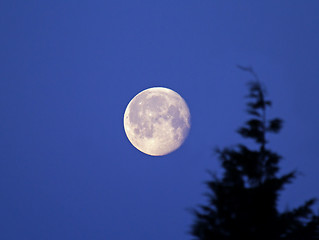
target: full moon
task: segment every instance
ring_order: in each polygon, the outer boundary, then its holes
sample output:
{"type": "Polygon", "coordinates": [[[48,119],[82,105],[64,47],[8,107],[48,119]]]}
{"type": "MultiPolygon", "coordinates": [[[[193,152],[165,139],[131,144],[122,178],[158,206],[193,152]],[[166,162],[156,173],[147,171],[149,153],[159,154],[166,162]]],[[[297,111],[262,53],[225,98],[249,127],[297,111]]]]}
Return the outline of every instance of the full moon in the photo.
{"type": "Polygon", "coordinates": [[[176,92],[167,88],[161,87],[154,87],[145,90],[136,95],[129,103],[124,114],[124,129],[127,136],[132,145],[142,152],[149,155],[156,156],[160,156],[168,154],[179,148],[185,140],[190,130],[190,111],[184,99],[176,92]]]}

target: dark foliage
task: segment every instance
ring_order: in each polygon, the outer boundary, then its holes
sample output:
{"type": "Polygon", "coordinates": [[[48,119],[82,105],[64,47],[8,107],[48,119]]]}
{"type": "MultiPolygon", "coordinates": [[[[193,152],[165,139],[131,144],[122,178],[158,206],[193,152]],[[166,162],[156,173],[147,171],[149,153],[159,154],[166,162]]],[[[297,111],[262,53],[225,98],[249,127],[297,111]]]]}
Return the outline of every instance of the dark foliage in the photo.
{"type": "Polygon", "coordinates": [[[265,92],[254,71],[250,68],[238,66],[239,68],[252,74],[255,79],[248,84],[249,90],[247,111],[251,118],[237,131],[242,137],[254,140],[257,146],[255,150],[240,144],[234,148],[216,149],[224,171],[222,178],[212,175],[212,180],[208,181],[207,185],[210,191],[207,195],[210,202],[206,205],[200,206],[200,210],[193,210],[196,219],[191,229],[191,235],[198,240],[221,240],[244,239],[265,239],[274,240],[278,239],[291,240],[298,240],[319,239],[319,216],[314,213],[311,208],[316,200],[312,199],[307,201],[300,207],[282,212],[277,211],[277,204],[280,192],[286,184],[291,183],[296,176],[294,171],[278,176],[280,156],[266,147],[267,143],[266,133],[279,133],[282,126],[282,120],[278,118],[267,120],[266,115],[266,108],[271,106],[271,102],[265,99],[265,92]]]}

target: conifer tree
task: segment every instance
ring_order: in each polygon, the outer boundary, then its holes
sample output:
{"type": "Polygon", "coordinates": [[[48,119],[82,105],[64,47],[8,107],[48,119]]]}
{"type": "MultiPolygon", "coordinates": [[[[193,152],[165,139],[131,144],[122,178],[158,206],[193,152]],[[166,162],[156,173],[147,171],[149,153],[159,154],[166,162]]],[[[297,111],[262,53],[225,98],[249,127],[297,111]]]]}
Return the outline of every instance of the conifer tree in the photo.
{"type": "Polygon", "coordinates": [[[207,195],[209,200],[207,205],[202,205],[194,211],[195,221],[191,228],[191,235],[197,240],[267,239],[272,240],[280,239],[291,240],[298,240],[319,239],[319,216],[314,213],[312,209],[315,199],[308,200],[302,206],[282,212],[278,210],[277,205],[280,192],[286,184],[290,184],[296,176],[296,172],[292,171],[282,175],[278,174],[281,156],[269,149],[267,145],[267,133],[279,133],[282,126],[282,120],[278,118],[267,120],[266,111],[272,102],[266,99],[264,89],[253,69],[249,67],[237,66],[242,70],[249,72],[255,78],[248,83],[249,91],[247,107],[247,112],[250,118],[237,132],[243,137],[254,140],[256,148],[250,148],[242,144],[232,148],[217,149],[216,151],[224,171],[221,177],[211,174],[212,179],[207,184],[209,191],[207,195]]]}

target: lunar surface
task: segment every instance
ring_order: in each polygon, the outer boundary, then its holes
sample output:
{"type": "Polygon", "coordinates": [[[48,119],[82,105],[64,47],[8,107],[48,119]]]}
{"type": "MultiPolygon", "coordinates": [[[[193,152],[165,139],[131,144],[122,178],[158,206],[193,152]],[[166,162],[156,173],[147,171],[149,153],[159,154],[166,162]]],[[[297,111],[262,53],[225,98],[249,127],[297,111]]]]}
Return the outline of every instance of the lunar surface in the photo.
{"type": "Polygon", "coordinates": [[[185,140],[190,130],[190,114],[188,106],[182,97],[177,93],[167,88],[159,87],[154,87],[145,90],[136,95],[130,102],[127,107],[124,114],[124,126],[125,132],[130,142],[139,150],[149,155],[155,156],[159,156],[168,154],[180,147],[185,140]]]}

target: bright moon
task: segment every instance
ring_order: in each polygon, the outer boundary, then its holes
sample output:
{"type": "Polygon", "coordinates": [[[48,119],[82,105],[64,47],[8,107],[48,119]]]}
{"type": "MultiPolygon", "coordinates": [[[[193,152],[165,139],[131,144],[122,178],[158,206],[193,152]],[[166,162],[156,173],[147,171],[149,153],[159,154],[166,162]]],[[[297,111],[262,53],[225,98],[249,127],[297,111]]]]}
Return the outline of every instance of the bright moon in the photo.
{"type": "Polygon", "coordinates": [[[188,135],[190,128],[190,114],[188,106],[182,97],[177,93],[167,88],[159,87],[154,87],[145,90],[136,95],[129,103],[124,114],[124,126],[125,132],[130,142],[139,150],[149,155],[156,156],[160,156],[168,154],[180,147],[188,135]]]}

